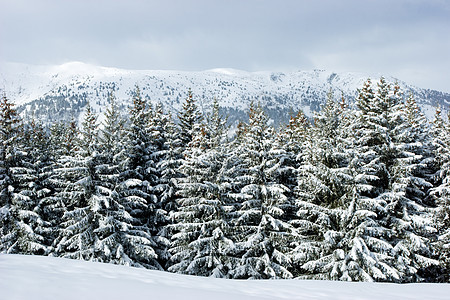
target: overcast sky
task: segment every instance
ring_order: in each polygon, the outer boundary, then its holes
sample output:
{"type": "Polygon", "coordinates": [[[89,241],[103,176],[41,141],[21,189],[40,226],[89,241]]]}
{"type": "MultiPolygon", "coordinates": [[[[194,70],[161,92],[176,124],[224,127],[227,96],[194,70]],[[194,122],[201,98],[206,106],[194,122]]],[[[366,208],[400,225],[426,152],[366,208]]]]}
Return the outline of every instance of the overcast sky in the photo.
{"type": "Polygon", "coordinates": [[[391,75],[419,86],[450,92],[450,0],[227,0],[5,0],[0,0],[0,60],[36,64],[58,64],[70,61],[80,61],[106,66],[134,69],[202,70],[221,67],[235,68],[249,71],[272,70],[300,70],[323,69],[331,71],[351,71],[391,75]]]}

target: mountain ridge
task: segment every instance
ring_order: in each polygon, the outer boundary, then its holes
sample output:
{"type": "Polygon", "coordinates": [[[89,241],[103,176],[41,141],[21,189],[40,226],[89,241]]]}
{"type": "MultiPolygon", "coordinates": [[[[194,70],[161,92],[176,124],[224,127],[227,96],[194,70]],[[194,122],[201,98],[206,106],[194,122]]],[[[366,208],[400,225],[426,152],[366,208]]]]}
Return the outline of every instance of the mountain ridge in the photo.
{"type": "MultiPolygon", "coordinates": [[[[334,97],[339,98],[343,95],[351,103],[357,95],[357,90],[369,77],[375,84],[382,75],[346,72],[342,73],[322,70],[279,72],[266,71],[250,72],[228,68],[218,68],[202,71],[148,70],[130,70],[92,65],[81,62],[70,62],[60,65],[41,66],[12,63],[3,63],[0,73],[0,89],[16,104],[19,111],[23,116],[33,116],[48,123],[73,118],[80,118],[84,106],[89,102],[96,112],[100,114],[100,121],[107,105],[107,95],[112,89],[122,109],[127,111],[136,85],[140,88],[142,95],[148,98],[152,104],[161,102],[166,110],[176,114],[179,110],[190,88],[204,112],[210,109],[213,99],[217,99],[224,113],[230,115],[229,122],[234,123],[246,117],[246,111],[251,101],[261,102],[275,124],[286,122],[290,116],[301,108],[309,118],[325,101],[329,91],[334,92],[334,97]]],[[[398,82],[405,94],[413,93],[417,101],[428,118],[432,118],[436,106],[441,106],[446,112],[450,104],[450,94],[432,90],[420,88],[389,76],[384,76],[388,82],[398,82]]]]}

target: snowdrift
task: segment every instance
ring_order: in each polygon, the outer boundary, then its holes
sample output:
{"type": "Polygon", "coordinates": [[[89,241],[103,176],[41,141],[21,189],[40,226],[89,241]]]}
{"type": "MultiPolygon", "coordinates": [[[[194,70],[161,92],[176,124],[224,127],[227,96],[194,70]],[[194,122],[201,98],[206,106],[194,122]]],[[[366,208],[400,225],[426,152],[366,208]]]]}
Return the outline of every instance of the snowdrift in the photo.
{"type": "Polygon", "coordinates": [[[376,299],[390,300],[407,299],[449,299],[450,293],[450,284],[407,284],[403,285],[393,284],[289,280],[249,281],[208,278],[189,276],[114,265],[49,257],[14,255],[0,255],[0,299],[31,299],[35,300],[46,299],[86,300],[93,299],[194,299],[199,300],[206,299],[223,300],[258,299],[376,299]]]}

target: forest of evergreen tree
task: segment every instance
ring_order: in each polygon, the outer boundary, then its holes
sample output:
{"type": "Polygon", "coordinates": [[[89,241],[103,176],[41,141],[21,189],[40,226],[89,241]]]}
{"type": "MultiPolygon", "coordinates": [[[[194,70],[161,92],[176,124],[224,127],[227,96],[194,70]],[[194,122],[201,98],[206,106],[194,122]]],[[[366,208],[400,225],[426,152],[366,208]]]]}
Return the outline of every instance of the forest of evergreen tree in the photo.
{"type": "Polygon", "coordinates": [[[239,124],[232,138],[216,100],[210,113],[202,114],[191,91],[175,119],[158,104],[153,107],[136,86],[128,115],[120,113],[113,91],[108,98],[109,106],[101,125],[88,103],[81,126],[74,121],[59,122],[46,127],[37,120],[22,120],[7,97],[2,96],[0,107],[0,252],[61,257],[141,267],[178,273],[236,279],[266,279],[285,278],[395,282],[450,282],[450,125],[438,107],[433,121],[427,120],[412,96],[404,95],[398,86],[382,78],[375,84],[368,79],[358,91],[356,102],[351,104],[330,94],[321,110],[310,120],[301,111],[286,124],[277,128],[272,127],[262,105],[253,103],[249,108],[249,120],[239,124]]]}

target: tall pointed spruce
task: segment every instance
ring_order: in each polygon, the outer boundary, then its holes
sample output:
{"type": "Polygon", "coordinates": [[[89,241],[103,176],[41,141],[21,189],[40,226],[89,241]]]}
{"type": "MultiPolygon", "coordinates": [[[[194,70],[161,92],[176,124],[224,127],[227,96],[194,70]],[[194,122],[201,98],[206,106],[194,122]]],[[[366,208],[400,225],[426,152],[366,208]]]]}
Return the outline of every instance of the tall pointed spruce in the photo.
{"type": "Polygon", "coordinates": [[[295,235],[295,231],[291,225],[283,220],[284,211],[283,206],[288,200],[285,194],[288,190],[284,185],[277,182],[276,175],[279,164],[278,151],[272,147],[274,135],[274,131],[268,124],[268,118],[260,105],[252,105],[250,106],[249,123],[241,126],[241,135],[237,140],[236,150],[240,161],[239,172],[236,178],[240,187],[239,192],[234,194],[234,198],[240,202],[240,206],[235,223],[237,229],[236,244],[236,255],[241,258],[238,265],[234,266],[231,273],[234,278],[250,278],[257,279],[280,278],[289,278],[293,275],[288,269],[291,261],[287,255],[289,251],[289,242],[295,235]]]}

